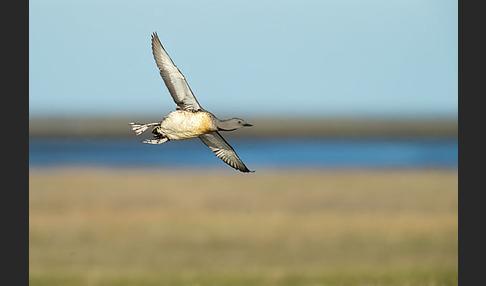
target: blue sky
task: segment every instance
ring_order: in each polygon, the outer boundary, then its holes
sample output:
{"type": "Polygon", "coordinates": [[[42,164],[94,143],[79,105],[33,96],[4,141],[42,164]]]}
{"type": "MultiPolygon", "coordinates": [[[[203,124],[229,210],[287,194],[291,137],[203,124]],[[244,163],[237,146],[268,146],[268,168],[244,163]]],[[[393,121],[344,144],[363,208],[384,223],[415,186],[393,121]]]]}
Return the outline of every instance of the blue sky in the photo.
{"type": "Polygon", "coordinates": [[[159,74],[151,53],[150,34],[156,30],[164,46],[185,77],[202,106],[218,116],[257,117],[281,116],[300,117],[364,116],[385,117],[430,117],[457,116],[458,96],[458,2],[446,0],[418,0],[396,1],[385,0],[295,1],[222,1],[177,1],[29,0],[29,110],[31,115],[104,116],[163,116],[176,108],[159,74]]]}

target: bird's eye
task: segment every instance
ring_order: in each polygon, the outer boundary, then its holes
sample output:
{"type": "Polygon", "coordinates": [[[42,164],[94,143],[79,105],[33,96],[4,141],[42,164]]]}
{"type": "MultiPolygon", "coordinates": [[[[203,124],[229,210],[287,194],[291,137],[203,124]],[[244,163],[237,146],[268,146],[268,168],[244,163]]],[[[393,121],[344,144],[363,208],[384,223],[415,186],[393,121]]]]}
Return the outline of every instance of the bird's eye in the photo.
{"type": "Polygon", "coordinates": [[[239,124],[241,124],[241,121],[238,121],[239,124]]]}

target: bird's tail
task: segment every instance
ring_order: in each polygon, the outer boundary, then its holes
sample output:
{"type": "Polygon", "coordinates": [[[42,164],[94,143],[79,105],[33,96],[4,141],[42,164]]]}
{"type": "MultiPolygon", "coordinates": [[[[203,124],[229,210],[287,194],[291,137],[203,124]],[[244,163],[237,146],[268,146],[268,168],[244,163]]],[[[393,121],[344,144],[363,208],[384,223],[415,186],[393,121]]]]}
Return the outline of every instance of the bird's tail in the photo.
{"type": "Polygon", "coordinates": [[[135,132],[137,136],[141,134],[145,131],[150,127],[161,124],[159,123],[151,123],[147,124],[135,123],[131,122],[133,123],[129,123],[129,124],[134,132],[135,132]]]}

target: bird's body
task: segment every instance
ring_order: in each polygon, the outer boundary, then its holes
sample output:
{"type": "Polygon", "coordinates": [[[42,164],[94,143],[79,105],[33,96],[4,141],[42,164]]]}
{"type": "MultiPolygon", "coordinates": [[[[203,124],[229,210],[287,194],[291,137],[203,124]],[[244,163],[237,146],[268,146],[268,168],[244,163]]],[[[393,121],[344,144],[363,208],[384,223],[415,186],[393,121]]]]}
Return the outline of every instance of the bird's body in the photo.
{"type": "Polygon", "coordinates": [[[141,141],[144,143],[155,144],[160,144],[172,140],[182,140],[197,137],[213,151],[216,156],[232,167],[242,172],[252,172],[245,165],[237,155],[233,148],[225,141],[218,131],[231,131],[242,127],[253,126],[238,118],[233,118],[226,120],[221,120],[211,113],[203,109],[196,99],[180,70],[175,65],[163,47],[156,33],[152,34],[152,52],[158,68],[163,79],[174,101],[177,105],[176,110],[171,112],[160,122],[146,124],[136,123],[129,123],[136,135],[140,135],[151,126],[154,139],[141,141]]]}
{"type": "Polygon", "coordinates": [[[192,138],[218,130],[216,125],[217,119],[214,115],[206,111],[201,111],[193,112],[181,110],[177,110],[169,113],[170,114],[160,122],[160,126],[155,126],[152,132],[164,136],[171,140],[180,140],[192,138]]]}

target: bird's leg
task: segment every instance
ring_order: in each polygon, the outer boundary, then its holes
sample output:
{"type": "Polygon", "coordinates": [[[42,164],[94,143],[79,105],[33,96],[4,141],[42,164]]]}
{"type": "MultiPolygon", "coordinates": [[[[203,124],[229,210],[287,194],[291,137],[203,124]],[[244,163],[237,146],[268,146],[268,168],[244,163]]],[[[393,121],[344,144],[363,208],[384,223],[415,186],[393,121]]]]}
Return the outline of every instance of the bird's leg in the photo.
{"type": "Polygon", "coordinates": [[[153,139],[149,140],[149,139],[140,141],[143,143],[152,144],[161,144],[165,142],[170,141],[170,139],[165,136],[162,132],[160,128],[160,123],[153,123],[151,124],[147,124],[145,125],[151,126],[155,125],[159,125],[158,127],[154,127],[152,131],[152,133],[155,139],[153,139]]]}
{"type": "Polygon", "coordinates": [[[135,123],[129,123],[129,124],[134,132],[135,132],[137,136],[144,132],[145,131],[150,127],[161,124],[159,123],[151,123],[147,124],[135,123]]]}
{"type": "Polygon", "coordinates": [[[144,140],[140,141],[143,143],[152,144],[161,144],[165,142],[170,141],[168,138],[163,138],[161,139],[144,140]]]}

